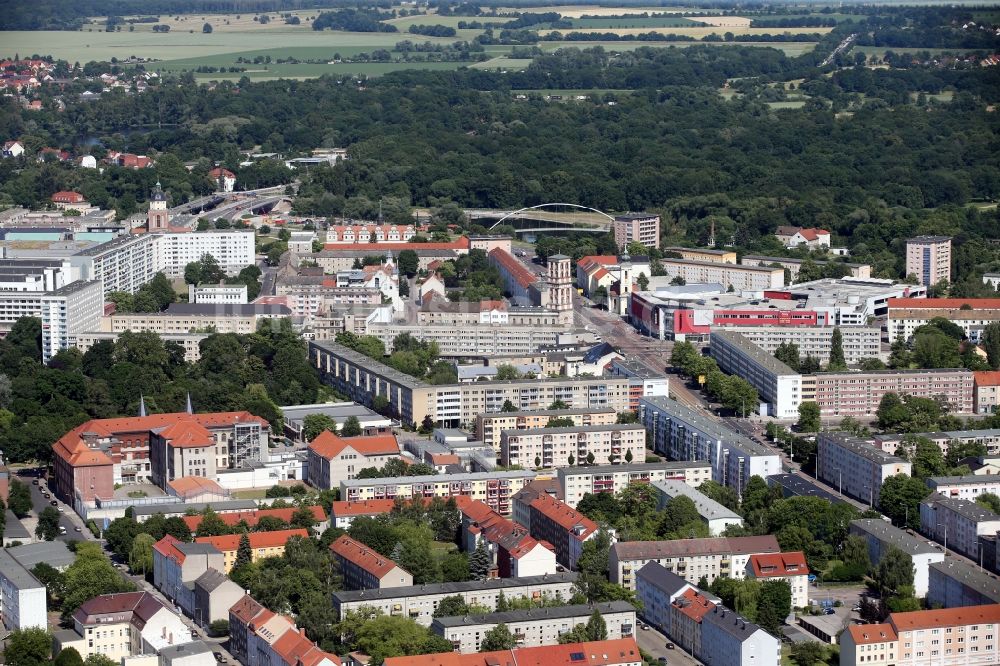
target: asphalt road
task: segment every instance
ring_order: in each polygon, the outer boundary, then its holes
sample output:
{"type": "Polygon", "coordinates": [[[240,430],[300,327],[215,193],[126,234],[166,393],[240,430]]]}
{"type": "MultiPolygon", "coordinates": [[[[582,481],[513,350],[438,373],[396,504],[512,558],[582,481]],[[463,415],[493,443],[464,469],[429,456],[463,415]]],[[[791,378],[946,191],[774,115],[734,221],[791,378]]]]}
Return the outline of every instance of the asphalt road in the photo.
{"type": "Polygon", "coordinates": [[[85,528],[83,521],[70,507],[57,498],[50,488],[46,487],[46,481],[39,476],[40,470],[32,468],[25,468],[17,472],[18,479],[30,487],[33,513],[22,522],[29,531],[33,533],[37,522],[38,516],[45,507],[53,506],[52,502],[56,502],[55,507],[61,509],[60,526],[65,528],[66,533],[56,538],[61,541],[95,540],[89,530],[85,528]],[[43,491],[49,494],[49,498],[44,497],[43,491]]]}
{"type": "Polygon", "coordinates": [[[635,637],[640,649],[652,656],[655,661],[662,657],[666,659],[666,663],[670,666],[699,666],[701,663],[686,652],[677,647],[670,649],[665,648],[667,642],[672,642],[651,626],[648,630],[638,630],[635,637]]]}

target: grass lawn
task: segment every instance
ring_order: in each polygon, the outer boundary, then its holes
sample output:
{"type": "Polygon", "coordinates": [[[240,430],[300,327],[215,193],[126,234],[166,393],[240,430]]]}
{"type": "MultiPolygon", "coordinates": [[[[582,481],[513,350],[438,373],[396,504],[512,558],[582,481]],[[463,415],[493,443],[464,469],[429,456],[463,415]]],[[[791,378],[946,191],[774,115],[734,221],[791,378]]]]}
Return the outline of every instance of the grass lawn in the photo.
{"type": "Polygon", "coordinates": [[[266,496],[266,489],[249,489],[247,490],[233,490],[232,495],[233,499],[264,499],[266,496]]]}
{"type": "Polygon", "coordinates": [[[422,14],[420,15],[403,17],[382,21],[385,23],[395,25],[400,32],[406,32],[411,25],[438,25],[458,28],[459,22],[494,22],[501,23],[514,19],[505,17],[481,17],[459,16],[439,16],[436,14],[422,14]]]}
{"type": "Polygon", "coordinates": [[[802,108],[806,102],[803,98],[798,100],[790,100],[774,102],[768,102],[767,105],[772,109],[795,109],[802,108]]]}

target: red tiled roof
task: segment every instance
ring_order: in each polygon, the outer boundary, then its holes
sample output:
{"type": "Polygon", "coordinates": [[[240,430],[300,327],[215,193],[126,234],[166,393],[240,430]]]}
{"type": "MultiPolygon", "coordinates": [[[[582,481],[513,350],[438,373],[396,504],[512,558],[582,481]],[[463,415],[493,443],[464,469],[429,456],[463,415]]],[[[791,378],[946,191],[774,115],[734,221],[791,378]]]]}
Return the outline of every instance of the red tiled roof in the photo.
{"type": "Polygon", "coordinates": [[[1000,298],[974,298],[970,299],[952,298],[890,298],[887,303],[890,310],[894,308],[927,309],[961,309],[963,305],[967,305],[974,310],[1000,309],[1000,298]]]}
{"type": "Polygon", "coordinates": [[[187,421],[177,421],[163,428],[154,430],[158,436],[170,442],[170,446],[177,448],[201,448],[214,446],[214,441],[211,434],[206,428],[195,422],[187,421]]]}
{"type": "Polygon", "coordinates": [[[391,512],[394,505],[394,500],[388,499],[382,500],[348,501],[338,501],[332,502],[331,516],[337,517],[358,516],[368,516],[391,512]]]}
{"type": "Polygon", "coordinates": [[[977,624],[993,624],[1000,623],[1000,604],[991,604],[945,609],[892,613],[888,620],[898,632],[929,628],[948,626],[957,626],[977,624]]]}
{"type": "Polygon", "coordinates": [[[340,664],[340,660],[335,656],[324,652],[308,639],[304,629],[298,630],[293,628],[287,631],[273,643],[271,647],[274,653],[280,657],[289,666],[313,666],[321,662],[324,658],[329,659],[336,664],[340,664]]]}
{"type": "Polygon", "coordinates": [[[366,545],[352,539],[346,535],[342,536],[330,545],[330,550],[334,553],[380,579],[399,566],[392,560],[383,556],[366,545]]]}
{"type": "Polygon", "coordinates": [[[889,623],[878,623],[876,624],[857,625],[853,624],[849,625],[848,630],[855,645],[871,644],[896,641],[898,637],[894,628],[889,623]]]}
{"type": "MultiPolygon", "coordinates": [[[[233,527],[242,521],[253,528],[263,517],[272,517],[277,518],[287,523],[291,521],[293,514],[298,510],[295,506],[286,508],[264,509],[217,514],[219,518],[228,526],[233,527]]],[[[183,516],[182,518],[191,531],[195,532],[203,519],[203,515],[183,516]]],[[[322,506],[315,505],[308,507],[311,511],[315,520],[320,523],[326,520],[326,515],[322,506]]]]}
{"type": "Polygon", "coordinates": [[[348,447],[365,456],[400,454],[399,446],[394,434],[384,434],[346,438],[341,437],[328,430],[323,432],[312,441],[309,446],[309,451],[329,460],[337,456],[348,447]]]}
{"type": "Polygon", "coordinates": [[[217,167],[217,168],[211,170],[208,174],[211,179],[217,180],[221,177],[230,178],[235,178],[235,174],[230,171],[226,169],[217,167]]]}
{"type": "Polygon", "coordinates": [[[689,588],[676,598],[672,604],[680,613],[693,620],[700,623],[703,617],[715,608],[715,604],[694,589],[689,588]]]}
{"type": "Polygon", "coordinates": [[[153,549],[162,555],[171,559],[180,564],[184,562],[186,555],[177,548],[177,544],[181,543],[177,538],[168,534],[154,544],[153,549]]]}
{"type": "Polygon", "coordinates": [[[501,271],[507,274],[525,289],[539,280],[536,275],[517,259],[507,251],[501,248],[495,248],[489,252],[489,257],[497,263],[501,271]]]}
{"type": "Polygon", "coordinates": [[[617,256],[593,255],[589,255],[580,258],[577,263],[581,266],[592,263],[604,265],[615,265],[619,262],[617,256]]]}
{"type": "Polygon", "coordinates": [[[71,191],[61,191],[54,193],[51,197],[51,201],[58,203],[80,203],[86,200],[82,194],[71,191]]]}
{"type": "MultiPolygon", "coordinates": [[[[269,532],[252,532],[247,534],[252,549],[269,548],[283,546],[293,537],[309,538],[309,534],[307,530],[300,528],[281,530],[269,532]]],[[[212,545],[221,552],[230,552],[238,549],[242,534],[227,535],[206,537],[199,537],[195,539],[195,543],[206,543],[212,545]]]]}
{"type": "Polygon", "coordinates": [[[114,462],[110,457],[101,451],[89,448],[82,440],[65,436],[53,445],[53,454],[68,463],[73,467],[98,466],[113,466],[114,462]]]}
{"type": "Polygon", "coordinates": [[[596,523],[581,513],[573,509],[563,502],[547,494],[536,497],[529,505],[569,532],[578,527],[582,528],[575,536],[582,541],[598,530],[596,523]]]}
{"type": "Polygon", "coordinates": [[[625,638],[569,644],[519,648],[473,654],[460,654],[456,652],[385,658],[383,666],[611,666],[642,661],[639,648],[634,638],[625,638]]]}
{"type": "Polygon", "coordinates": [[[781,577],[786,576],[809,575],[809,570],[804,555],[801,551],[767,554],[759,554],[751,555],[749,562],[754,578],[781,577]]]}
{"type": "Polygon", "coordinates": [[[973,373],[975,385],[980,386],[1000,386],[1000,371],[977,371],[973,373]]]}
{"type": "Polygon", "coordinates": [[[595,271],[593,275],[593,279],[598,280],[610,275],[610,274],[606,269],[602,267],[595,271]]]}
{"type": "Polygon", "coordinates": [[[266,609],[248,594],[247,594],[230,607],[229,612],[245,625],[249,625],[258,615],[266,609]]]}
{"type": "Polygon", "coordinates": [[[820,236],[827,236],[831,233],[825,229],[811,228],[803,228],[798,231],[805,239],[810,241],[815,240],[820,236]]]}
{"type": "Polygon", "coordinates": [[[174,491],[178,497],[188,496],[193,494],[212,493],[220,495],[228,495],[228,492],[223,489],[219,484],[212,480],[205,477],[186,476],[175,479],[167,483],[174,491]]]}

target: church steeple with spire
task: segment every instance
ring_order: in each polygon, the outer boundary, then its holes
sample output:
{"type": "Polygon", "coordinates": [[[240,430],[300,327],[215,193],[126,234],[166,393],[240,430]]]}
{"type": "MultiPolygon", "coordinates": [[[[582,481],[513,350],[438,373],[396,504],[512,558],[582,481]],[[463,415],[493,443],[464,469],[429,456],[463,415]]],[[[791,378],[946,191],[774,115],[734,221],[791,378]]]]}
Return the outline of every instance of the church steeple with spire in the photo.
{"type": "Polygon", "coordinates": [[[160,182],[158,181],[151,195],[147,220],[147,232],[166,231],[169,227],[169,212],[167,206],[167,198],[162,189],[160,182]]]}

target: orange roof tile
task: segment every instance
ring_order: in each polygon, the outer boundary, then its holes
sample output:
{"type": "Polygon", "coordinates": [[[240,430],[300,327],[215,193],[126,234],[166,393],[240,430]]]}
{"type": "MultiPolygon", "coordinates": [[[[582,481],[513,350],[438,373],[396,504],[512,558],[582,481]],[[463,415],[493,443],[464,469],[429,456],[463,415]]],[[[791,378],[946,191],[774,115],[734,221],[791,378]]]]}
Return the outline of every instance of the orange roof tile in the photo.
{"type": "Polygon", "coordinates": [[[695,589],[688,588],[673,601],[672,605],[682,614],[690,619],[700,623],[703,617],[715,608],[715,604],[695,589]]]}
{"type": "Polygon", "coordinates": [[[229,612],[245,625],[249,625],[258,615],[266,610],[263,606],[247,594],[230,607],[229,612]]]}
{"type": "Polygon", "coordinates": [[[272,645],[272,649],[288,666],[313,666],[319,663],[325,658],[329,659],[338,665],[340,662],[339,658],[324,652],[308,639],[304,629],[298,630],[292,628],[279,637],[272,645]]]}
{"type": "Polygon", "coordinates": [[[580,258],[577,263],[580,265],[587,263],[593,263],[605,265],[616,265],[618,262],[618,257],[611,255],[589,255],[580,258]]]}
{"type": "Polygon", "coordinates": [[[368,516],[391,512],[394,505],[394,500],[388,499],[381,500],[349,501],[338,501],[332,502],[331,512],[331,516],[337,517],[358,516],[368,516]]]}
{"type": "MultiPolygon", "coordinates": [[[[247,534],[252,549],[269,548],[283,546],[292,538],[296,536],[306,538],[310,537],[308,531],[301,528],[282,530],[270,532],[252,532],[247,534]]],[[[204,537],[195,538],[196,543],[209,543],[221,552],[229,552],[237,550],[242,536],[241,534],[204,537]]]]}
{"type": "Polygon", "coordinates": [[[977,371],[973,373],[975,385],[980,386],[1000,386],[1000,371],[977,371]]]}
{"type": "MultiPolygon", "coordinates": [[[[291,521],[293,515],[298,510],[295,506],[286,508],[264,509],[226,513],[221,513],[217,516],[228,526],[233,527],[243,521],[250,527],[254,527],[263,517],[275,517],[287,523],[291,521]]],[[[203,518],[200,514],[192,516],[183,516],[182,518],[192,532],[196,531],[203,518]]],[[[325,522],[326,514],[322,506],[315,505],[307,507],[312,511],[313,517],[317,522],[325,522]]]]}
{"type": "Polygon", "coordinates": [[[523,287],[528,287],[538,281],[538,277],[522,263],[507,251],[501,248],[495,248],[489,252],[489,257],[497,263],[502,271],[508,274],[523,287]]]}
{"type": "Polygon", "coordinates": [[[887,303],[890,310],[894,308],[927,309],[961,309],[963,305],[967,305],[974,310],[1000,309],[1000,298],[972,298],[968,299],[954,298],[890,298],[887,303]]]}
{"type": "Polygon", "coordinates": [[[167,557],[179,563],[183,563],[186,557],[184,553],[177,548],[177,544],[182,543],[175,537],[168,534],[154,544],[153,549],[165,557],[167,557]]]}
{"type": "Polygon", "coordinates": [[[519,648],[474,654],[445,653],[386,658],[383,666],[611,666],[642,661],[635,638],[626,638],[570,644],[519,648]]]}
{"type": "Polygon", "coordinates": [[[855,645],[870,644],[896,641],[898,637],[894,628],[889,623],[876,623],[878,624],[854,625],[856,624],[849,625],[848,630],[855,645]]]}
{"type": "Polygon", "coordinates": [[[1000,623],[1000,604],[988,604],[990,605],[969,606],[956,608],[895,613],[890,614],[889,621],[898,632],[946,626],[959,626],[977,624],[993,624],[1000,623]]]}
{"type": "Polygon", "coordinates": [[[391,434],[384,434],[343,438],[327,430],[323,432],[312,441],[309,446],[309,451],[329,460],[337,456],[348,447],[362,455],[368,456],[400,454],[399,446],[395,436],[391,434]]]}
{"type": "Polygon", "coordinates": [[[352,539],[345,534],[330,545],[330,551],[370,573],[380,579],[399,566],[392,560],[383,556],[366,545],[352,539]]]}
{"type": "Polygon", "coordinates": [[[599,528],[597,524],[586,516],[573,509],[563,502],[547,494],[542,494],[531,502],[530,506],[544,515],[568,531],[572,531],[578,527],[582,528],[576,535],[579,540],[584,540],[599,528]]]}
{"type": "Polygon", "coordinates": [[[777,577],[803,575],[808,575],[809,571],[804,554],[800,551],[766,554],[759,554],[751,555],[749,562],[755,578],[777,577]]]}
{"type": "Polygon", "coordinates": [[[211,493],[222,495],[228,495],[228,491],[224,490],[218,483],[206,477],[201,477],[187,476],[175,479],[167,483],[178,496],[186,496],[194,494],[211,493]]]}
{"type": "Polygon", "coordinates": [[[803,228],[798,231],[806,240],[816,240],[820,236],[827,236],[831,233],[825,229],[811,228],[803,228]]]}

